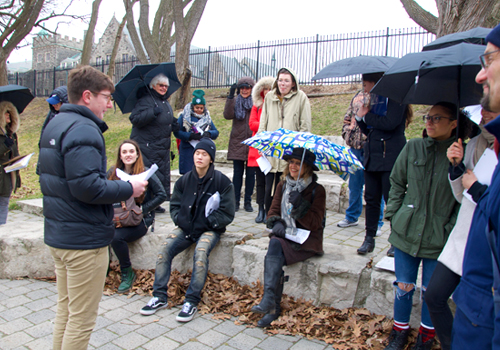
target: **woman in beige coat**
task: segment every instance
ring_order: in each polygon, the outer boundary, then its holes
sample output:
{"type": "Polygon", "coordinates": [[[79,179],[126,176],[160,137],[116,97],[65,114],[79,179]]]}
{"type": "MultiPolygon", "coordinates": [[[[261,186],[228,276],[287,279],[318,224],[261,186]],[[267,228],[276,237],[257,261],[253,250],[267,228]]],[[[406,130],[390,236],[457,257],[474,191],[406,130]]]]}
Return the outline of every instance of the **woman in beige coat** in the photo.
{"type": "MultiPolygon", "coordinates": [[[[278,72],[276,81],[273,83],[272,91],[267,94],[264,101],[258,132],[267,131],[273,131],[282,128],[294,131],[311,132],[311,110],[309,101],[305,93],[301,91],[298,83],[298,79],[294,71],[289,68],[281,68],[278,72]]],[[[269,158],[273,169],[266,175],[265,198],[264,204],[266,213],[269,211],[274,193],[274,189],[278,182],[287,164],[285,161],[274,158],[269,158]]]]}

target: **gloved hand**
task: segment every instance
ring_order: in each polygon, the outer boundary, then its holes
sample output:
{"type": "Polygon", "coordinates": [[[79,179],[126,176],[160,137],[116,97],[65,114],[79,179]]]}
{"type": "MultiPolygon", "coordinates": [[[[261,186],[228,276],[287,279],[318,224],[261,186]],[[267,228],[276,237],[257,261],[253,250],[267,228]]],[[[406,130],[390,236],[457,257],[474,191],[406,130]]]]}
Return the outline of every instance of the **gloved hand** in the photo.
{"type": "Polygon", "coordinates": [[[209,131],[205,131],[203,134],[203,137],[206,138],[211,138],[211,133],[209,131]]]}
{"type": "Polygon", "coordinates": [[[180,126],[178,122],[176,121],[178,120],[174,120],[174,121],[171,125],[172,132],[178,132],[180,130],[180,126]]]}
{"type": "Polygon", "coordinates": [[[202,134],[198,133],[191,133],[189,136],[189,140],[200,140],[202,138],[202,134]]]}
{"type": "Polygon", "coordinates": [[[170,154],[171,160],[172,162],[175,158],[175,153],[171,151],[170,154]]]}
{"type": "Polygon", "coordinates": [[[158,107],[154,107],[153,109],[154,115],[159,116],[157,115],[161,114],[162,110],[162,108],[161,108],[157,106],[158,107]]]}
{"type": "Polygon", "coordinates": [[[236,90],[237,90],[237,85],[236,83],[234,84],[230,87],[229,95],[228,93],[228,98],[230,99],[234,98],[236,90]]]}
{"type": "Polygon", "coordinates": [[[285,227],[282,222],[278,221],[276,221],[273,227],[272,232],[273,235],[280,238],[285,238],[285,231],[286,233],[285,227]]]}
{"type": "Polygon", "coordinates": [[[289,203],[291,203],[295,208],[299,206],[301,203],[303,199],[302,196],[299,191],[295,190],[293,191],[291,191],[289,197],[289,203]]]}
{"type": "Polygon", "coordinates": [[[13,138],[12,138],[8,136],[6,136],[6,138],[4,142],[4,143],[9,149],[14,143],[14,142],[13,138]]]}

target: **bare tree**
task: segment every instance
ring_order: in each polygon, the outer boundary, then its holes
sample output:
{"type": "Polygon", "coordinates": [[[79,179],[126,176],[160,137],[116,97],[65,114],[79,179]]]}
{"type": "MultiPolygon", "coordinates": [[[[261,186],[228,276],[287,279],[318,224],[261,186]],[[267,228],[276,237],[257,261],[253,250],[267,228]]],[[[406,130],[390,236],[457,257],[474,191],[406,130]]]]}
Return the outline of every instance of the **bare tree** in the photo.
{"type": "Polygon", "coordinates": [[[170,57],[172,45],[176,44],[175,55],[176,70],[183,87],[174,96],[172,105],[178,108],[182,108],[190,96],[189,92],[191,75],[189,68],[189,54],[191,43],[206,5],[207,0],[161,0],[157,10],[151,27],[149,21],[149,0],[140,0],[140,16],[138,21],[140,38],[136,28],[132,10],[134,0],[123,0],[127,11],[127,27],[139,61],[141,64],[166,62],[170,61],[170,57]],[[184,16],[184,10],[190,3],[192,5],[184,16]],[[175,28],[175,32],[171,31],[175,28]]]}
{"type": "Polygon", "coordinates": [[[500,0],[435,0],[439,15],[437,17],[425,10],[414,0],[400,0],[409,16],[419,25],[430,32],[434,33],[438,37],[451,33],[468,30],[479,26],[486,27],[492,27],[499,23],[500,17],[500,0]]]}
{"type": "Polygon", "coordinates": [[[95,28],[97,23],[99,8],[102,0],[94,0],[92,6],[92,12],[91,17],[88,28],[84,40],[84,44],[81,58],[80,63],[83,65],[88,65],[90,62],[93,47],[94,43],[94,38],[95,28]]]}
{"type": "Polygon", "coordinates": [[[127,19],[127,15],[125,15],[122,20],[117,30],[117,31],[112,51],[110,59],[109,64],[107,75],[112,79],[114,74],[115,68],[116,57],[121,39],[124,27],[126,23],[127,19]]]}
{"type": "Polygon", "coordinates": [[[35,27],[43,28],[49,32],[56,33],[43,27],[43,23],[50,19],[58,17],[68,17],[74,19],[86,19],[87,15],[73,15],[66,13],[73,0],[67,1],[67,5],[63,11],[55,12],[56,3],[49,0],[9,0],[7,1],[2,1],[0,5],[0,85],[4,85],[8,84],[7,66],[7,60],[13,50],[19,47],[25,38],[31,31],[35,27]]]}

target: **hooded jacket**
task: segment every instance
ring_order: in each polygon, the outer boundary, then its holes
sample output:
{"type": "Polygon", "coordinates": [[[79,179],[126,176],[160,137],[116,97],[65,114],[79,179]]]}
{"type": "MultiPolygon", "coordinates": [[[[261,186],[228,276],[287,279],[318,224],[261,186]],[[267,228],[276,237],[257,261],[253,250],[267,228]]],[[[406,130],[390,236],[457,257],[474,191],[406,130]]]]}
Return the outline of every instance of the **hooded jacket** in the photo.
{"type": "Polygon", "coordinates": [[[114,181],[106,180],[106,151],[104,138],[102,134],[107,128],[106,123],[100,119],[86,106],[67,104],[61,106],[60,112],[47,126],[42,135],[40,151],[40,185],[43,195],[43,213],[45,218],[44,239],[45,243],[53,248],[86,250],[104,247],[110,244],[114,235],[113,212],[112,203],[123,201],[131,197],[133,192],[131,184],[122,180],[114,181]]]}
{"type": "MultiPolygon", "coordinates": [[[[69,103],[67,90],[67,86],[60,86],[55,89],[51,92],[50,96],[57,95],[60,99],[63,104],[65,104],[69,103]]],[[[43,131],[47,125],[59,112],[54,109],[53,105],[49,104],[49,107],[50,111],[49,111],[45,120],[42,126],[42,128],[41,133],[43,133],[43,131]]],[[[41,134],[40,136],[41,139],[41,134]]]]}
{"type": "Polygon", "coordinates": [[[21,179],[18,171],[7,173],[3,170],[2,164],[19,155],[18,146],[17,130],[18,130],[20,121],[18,112],[15,106],[11,102],[3,101],[0,104],[0,179],[0,196],[5,197],[10,197],[11,192],[14,191],[21,186],[21,179]],[[5,114],[8,110],[12,120],[8,126],[5,119],[5,114]],[[14,144],[9,147],[6,146],[5,141],[8,137],[14,140],[14,144]]]}
{"type": "MultiPolygon", "coordinates": [[[[253,106],[251,110],[249,124],[250,129],[252,132],[252,136],[255,136],[258,130],[262,111],[262,106],[264,102],[263,90],[266,89],[271,90],[274,82],[276,78],[268,76],[270,77],[264,77],[259,80],[252,90],[252,94],[253,106]]],[[[258,165],[257,161],[256,161],[259,156],[258,150],[250,146],[249,150],[248,161],[248,166],[253,167],[257,167],[258,165]]]]}
{"type": "Polygon", "coordinates": [[[448,170],[449,162],[446,156],[447,149],[455,140],[454,136],[446,140],[438,141],[429,137],[410,140],[403,149],[396,161],[390,176],[391,187],[385,217],[391,221],[392,232],[389,238],[389,242],[402,251],[414,257],[437,259],[443,248],[456,221],[460,205],[455,199],[448,182],[448,170]]]}
{"type": "Polygon", "coordinates": [[[214,169],[213,162],[204,177],[200,180],[194,166],[193,170],[182,176],[174,185],[174,189],[170,203],[170,215],[175,225],[182,229],[187,238],[196,241],[204,232],[211,231],[221,234],[226,231],[226,226],[233,222],[235,211],[235,203],[234,188],[232,183],[224,174],[214,169]],[[218,209],[214,210],[207,218],[205,215],[205,210],[208,199],[218,191],[220,195],[220,203],[218,209]]]}
{"type": "MultiPolygon", "coordinates": [[[[239,121],[235,116],[235,108],[236,96],[233,98],[227,98],[226,101],[223,115],[226,120],[232,120],[232,125],[228,148],[227,160],[237,160],[246,161],[248,158],[248,153],[249,147],[241,143],[241,142],[252,136],[252,132],[249,127],[250,110],[246,111],[245,118],[239,121]]],[[[237,83],[238,86],[244,83],[246,83],[253,87],[255,85],[255,81],[249,77],[240,78],[237,83]]]]}
{"type": "Polygon", "coordinates": [[[132,124],[132,129],[130,138],[134,140],[139,144],[144,160],[144,165],[149,167],[153,164],[157,164],[158,168],[156,174],[161,182],[167,194],[167,199],[170,199],[170,152],[172,124],[177,122],[172,109],[165,96],[162,96],[152,89],[150,94],[144,91],[144,95],[137,101],[137,103],[129,117],[132,124]],[[153,113],[156,106],[162,109],[161,113],[157,116],[153,113]]]}
{"type": "MultiPolygon", "coordinates": [[[[273,89],[266,95],[262,109],[261,119],[258,132],[267,131],[273,131],[282,128],[294,131],[311,132],[311,110],[309,101],[305,93],[301,91],[298,83],[299,81],[294,71],[288,68],[285,68],[291,73],[297,85],[286,95],[280,101],[277,78],[273,85],[273,89]]],[[[283,172],[287,165],[287,162],[279,159],[270,157],[269,160],[272,166],[272,173],[283,172]]]]}

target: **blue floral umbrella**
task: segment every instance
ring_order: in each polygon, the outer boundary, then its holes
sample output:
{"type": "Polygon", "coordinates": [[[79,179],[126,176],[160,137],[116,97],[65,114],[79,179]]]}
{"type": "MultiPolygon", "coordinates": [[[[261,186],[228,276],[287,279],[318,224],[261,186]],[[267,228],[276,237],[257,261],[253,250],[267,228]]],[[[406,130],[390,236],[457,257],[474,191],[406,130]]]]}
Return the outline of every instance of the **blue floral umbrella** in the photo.
{"type": "Polygon", "coordinates": [[[314,153],[316,157],[315,165],[320,169],[333,171],[345,180],[348,178],[349,174],[363,168],[362,164],[348,148],[335,144],[320,136],[305,132],[296,132],[281,128],[274,131],[268,131],[262,132],[242,142],[244,144],[255,148],[267,156],[283,159],[283,156],[292,154],[294,148],[304,148],[314,153]]]}

